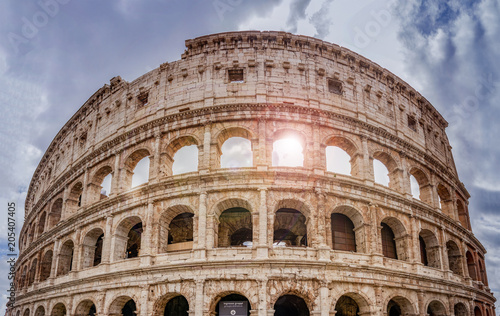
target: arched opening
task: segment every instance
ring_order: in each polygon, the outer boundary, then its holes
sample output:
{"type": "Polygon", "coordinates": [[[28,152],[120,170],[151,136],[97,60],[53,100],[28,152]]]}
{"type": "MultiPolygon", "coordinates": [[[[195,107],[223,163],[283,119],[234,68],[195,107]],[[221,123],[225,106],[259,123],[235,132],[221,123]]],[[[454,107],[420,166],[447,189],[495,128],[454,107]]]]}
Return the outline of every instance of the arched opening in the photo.
{"type": "Polygon", "coordinates": [[[87,268],[91,267],[96,266],[101,263],[102,257],[102,251],[104,234],[102,228],[95,228],[88,232],[83,241],[82,248],[82,257],[83,261],[82,268],[87,268]]]}
{"type": "Polygon", "coordinates": [[[478,261],[479,273],[480,279],[484,285],[488,286],[487,275],[486,276],[486,271],[485,267],[484,262],[481,257],[480,259],[479,257],[478,261]]]}
{"type": "Polygon", "coordinates": [[[477,305],[474,309],[474,316],[482,316],[482,314],[481,310],[477,305]]]}
{"type": "Polygon", "coordinates": [[[167,251],[176,251],[192,249],[193,245],[193,220],[194,214],[186,212],[178,215],[172,219],[168,227],[168,244],[167,251]]]}
{"type": "Polygon", "coordinates": [[[35,237],[36,227],[35,223],[33,223],[30,225],[29,234],[30,243],[34,242],[36,239],[35,237]]]}
{"type": "Polygon", "coordinates": [[[373,155],[373,167],[374,177],[375,183],[377,183],[391,188],[397,190],[399,189],[399,179],[397,174],[398,168],[396,161],[392,158],[390,154],[383,152],[375,152],[373,155]]]}
{"type": "Polygon", "coordinates": [[[132,180],[131,187],[133,188],[148,182],[149,181],[150,159],[149,157],[143,157],[137,164],[133,170],[132,180]]]}
{"type": "Polygon", "coordinates": [[[331,225],[332,245],[333,250],[350,251],[356,252],[356,239],[353,222],[346,215],[337,213],[331,213],[331,225]]]}
{"type": "Polygon", "coordinates": [[[435,235],[429,230],[424,229],[420,232],[419,236],[420,248],[420,253],[421,261],[424,265],[435,268],[441,268],[440,259],[440,249],[438,241],[435,235]]]}
{"type": "Polygon", "coordinates": [[[458,303],[454,305],[454,316],[467,316],[468,314],[467,308],[466,308],[465,304],[461,303],[458,303]]]}
{"type": "Polygon", "coordinates": [[[390,316],[401,316],[402,314],[401,308],[399,305],[399,304],[392,300],[390,300],[388,304],[387,311],[387,315],[390,316]]]}
{"type": "Polygon", "coordinates": [[[307,246],[307,235],[306,218],[300,211],[289,208],[280,208],[275,214],[273,240],[273,246],[280,247],[307,246]]]}
{"type": "Polygon", "coordinates": [[[278,298],[274,305],[274,309],[275,311],[274,316],[309,316],[310,314],[309,309],[306,303],[302,298],[295,295],[291,295],[287,294],[289,295],[284,295],[278,298]]]}
{"type": "Polygon", "coordinates": [[[134,316],[139,313],[137,313],[137,309],[136,304],[134,300],[128,296],[119,296],[121,297],[116,298],[111,304],[109,308],[108,314],[111,315],[134,316]]]}
{"type": "Polygon", "coordinates": [[[173,140],[169,144],[166,149],[165,167],[164,172],[168,176],[181,174],[198,170],[198,164],[199,158],[198,149],[199,143],[193,136],[184,136],[173,140]]]}
{"type": "Polygon", "coordinates": [[[243,246],[251,247],[253,238],[252,229],[252,218],[251,214],[247,209],[240,207],[233,207],[222,212],[219,218],[218,233],[218,247],[243,246]]]}
{"type": "Polygon", "coordinates": [[[382,243],[382,247],[383,255],[386,257],[394,259],[398,259],[398,257],[396,247],[395,236],[393,231],[389,225],[385,223],[382,223],[381,226],[382,226],[381,233],[382,243]]]}
{"type": "Polygon", "coordinates": [[[104,166],[99,169],[94,175],[90,184],[89,183],[88,192],[89,190],[88,202],[91,203],[107,198],[111,193],[112,172],[113,172],[112,168],[108,166],[104,166]]]}
{"type": "Polygon", "coordinates": [[[410,180],[411,192],[413,197],[422,201],[428,204],[432,204],[432,187],[429,182],[427,175],[421,170],[417,168],[411,168],[410,173],[410,180]]]}
{"type": "Polygon", "coordinates": [[[70,192],[66,201],[65,213],[66,217],[70,217],[74,214],[76,214],[78,209],[82,206],[82,202],[83,186],[81,182],[77,182],[71,187],[70,192]]]}
{"type": "Polygon", "coordinates": [[[46,212],[42,212],[42,214],[40,216],[38,223],[38,230],[37,234],[40,236],[44,231],[46,222],[46,212]]]}
{"type": "Polygon", "coordinates": [[[23,314],[23,316],[30,316],[30,312],[29,308],[25,310],[23,314]]]}
{"type": "Polygon", "coordinates": [[[443,184],[439,184],[437,188],[437,191],[439,199],[439,207],[442,211],[445,214],[453,218],[454,218],[453,213],[453,202],[451,198],[451,195],[449,191],[443,184]]]}
{"type": "Polygon", "coordinates": [[[62,303],[57,303],[53,308],[51,314],[51,316],[64,316],[68,313],[67,312],[65,305],[62,303]]]}
{"type": "Polygon", "coordinates": [[[427,310],[427,314],[430,316],[437,316],[446,315],[446,310],[443,304],[440,302],[436,300],[434,300],[428,305],[427,310]]]}
{"type": "Polygon", "coordinates": [[[166,316],[188,316],[189,309],[189,305],[188,302],[184,296],[180,295],[176,296],[168,301],[165,307],[163,315],[166,316]]]}
{"type": "Polygon", "coordinates": [[[65,275],[69,273],[72,269],[73,261],[74,248],[74,244],[72,240],[67,240],[62,246],[60,250],[58,261],[57,270],[58,268],[57,275],[58,276],[65,275]]]}
{"type": "Polygon", "coordinates": [[[22,288],[27,287],[28,283],[27,277],[28,271],[28,270],[27,266],[24,266],[24,269],[22,270],[21,281],[20,279],[20,284],[22,288]]]}
{"type": "Polygon", "coordinates": [[[149,181],[150,154],[148,150],[144,149],[141,149],[134,152],[125,159],[124,168],[124,173],[122,181],[123,183],[123,187],[126,189],[132,188],[145,183],[149,181]]]}
{"type": "Polygon", "coordinates": [[[327,140],[325,144],[326,146],[325,152],[326,156],[326,170],[337,173],[342,174],[350,175],[355,177],[359,176],[359,157],[356,146],[351,141],[346,138],[338,136],[334,136],[327,140]]]}
{"type": "Polygon", "coordinates": [[[355,300],[348,296],[344,295],[342,296],[341,296],[337,302],[335,308],[335,312],[336,310],[335,316],[358,316],[359,314],[359,307],[355,300]]]}
{"type": "Polygon", "coordinates": [[[45,316],[45,308],[43,306],[39,306],[36,310],[35,312],[35,316],[45,316]]]}
{"type": "Polygon", "coordinates": [[[252,144],[250,140],[242,137],[230,137],[222,144],[221,149],[220,164],[221,168],[230,168],[253,167],[253,157],[252,144]]]}
{"type": "Polygon", "coordinates": [[[40,273],[40,280],[41,282],[47,280],[50,276],[52,264],[53,256],[53,252],[52,250],[48,250],[44,255],[41,262],[40,273]]]}
{"type": "Polygon", "coordinates": [[[462,275],[462,256],[458,247],[456,243],[455,242],[450,240],[446,243],[448,260],[449,262],[449,268],[453,273],[457,274],[462,275]]]}
{"type": "Polygon", "coordinates": [[[121,314],[124,316],[136,316],[137,312],[136,305],[134,301],[134,300],[130,299],[132,300],[127,301],[121,311],[121,314]]]}
{"type": "Polygon", "coordinates": [[[326,150],[326,157],[327,171],[347,175],[351,175],[351,158],[347,152],[339,147],[333,146],[327,146],[325,152],[326,150]]]}
{"type": "Polygon", "coordinates": [[[219,300],[215,306],[215,316],[249,316],[250,314],[251,307],[250,303],[246,297],[242,295],[238,294],[230,294],[223,297],[219,300]]]}
{"type": "Polygon", "coordinates": [[[305,141],[297,132],[291,131],[281,131],[274,134],[274,139],[277,139],[273,142],[272,161],[272,166],[284,167],[304,167],[304,157],[303,150],[304,152],[305,141]]]}
{"type": "Polygon", "coordinates": [[[63,202],[62,198],[58,198],[52,205],[52,206],[51,210],[49,214],[49,218],[48,229],[51,229],[57,225],[61,219],[61,217],[63,202]]]}
{"type": "Polygon", "coordinates": [[[114,240],[115,244],[115,251],[114,256],[115,260],[125,259],[138,257],[140,255],[141,243],[142,236],[143,230],[142,222],[140,218],[136,216],[132,216],[125,219],[119,224],[116,231],[114,240]]]}
{"type": "Polygon", "coordinates": [[[35,281],[36,272],[38,267],[37,259],[35,258],[32,263],[28,274],[28,286],[31,286],[35,281]]]}
{"type": "Polygon", "coordinates": [[[75,311],[75,316],[95,316],[97,312],[95,304],[90,300],[87,299],[79,303],[75,311]]]}
{"type": "Polygon", "coordinates": [[[467,267],[468,269],[469,277],[476,281],[478,280],[476,264],[472,254],[470,251],[467,251],[466,254],[467,267]]]}

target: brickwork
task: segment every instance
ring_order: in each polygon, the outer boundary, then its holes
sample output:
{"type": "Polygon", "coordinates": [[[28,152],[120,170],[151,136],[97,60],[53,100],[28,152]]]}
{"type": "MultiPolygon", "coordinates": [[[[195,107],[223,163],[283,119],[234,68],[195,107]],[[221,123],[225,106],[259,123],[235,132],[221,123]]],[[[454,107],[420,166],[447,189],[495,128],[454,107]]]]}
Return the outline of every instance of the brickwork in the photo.
{"type": "Polygon", "coordinates": [[[117,76],[91,96],[54,138],[34,174],[26,200],[26,217],[20,238],[21,253],[18,261],[16,305],[6,315],[164,315],[165,309],[187,308],[192,316],[216,315],[219,300],[240,296],[248,301],[251,316],[283,315],[289,303],[315,315],[494,315],[494,298],[489,288],[484,266],[485,249],[472,233],[467,208],[469,195],[457,175],[445,130],[447,123],[425,98],[391,72],[347,49],[317,39],[280,32],[251,32],[217,33],[187,41],[181,60],[164,64],[130,83],[117,76]],[[240,168],[221,168],[222,145],[234,136],[251,141],[252,166],[240,168]],[[273,142],[288,136],[296,137],[303,147],[304,162],[302,167],[273,166],[273,142]],[[326,150],[330,145],[344,150],[350,158],[351,174],[347,175],[328,171],[326,150]],[[199,154],[193,171],[175,174],[173,167],[178,150],[195,145],[199,154]],[[149,158],[149,181],[132,188],[134,169],[143,158],[149,158]],[[388,169],[389,186],[375,182],[374,161],[378,160],[388,169]],[[410,177],[417,180],[421,197],[413,198],[410,177]],[[102,192],[103,181],[111,176],[110,192],[102,192]]]}

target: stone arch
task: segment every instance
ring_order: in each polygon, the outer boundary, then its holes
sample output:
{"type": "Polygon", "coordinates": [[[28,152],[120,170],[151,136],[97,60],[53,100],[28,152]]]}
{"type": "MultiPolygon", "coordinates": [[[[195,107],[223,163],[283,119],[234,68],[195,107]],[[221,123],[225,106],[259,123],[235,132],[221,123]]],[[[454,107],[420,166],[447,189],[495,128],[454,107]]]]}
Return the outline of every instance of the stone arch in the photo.
{"type": "Polygon", "coordinates": [[[437,187],[437,192],[439,199],[440,205],[439,207],[443,213],[453,218],[454,218],[453,213],[453,201],[452,201],[450,192],[441,182],[437,187]]]}
{"type": "Polygon", "coordinates": [[[114,239],[115,247],[114,260],[119,260],[128,258],[132,258],[136,257],[140,255],[141,243],[142,243],[143,223],[142,219],[138,215],[134,215],[126,218],[121,221],[117,226],[115,230],[114,239]]]}
{"type": "MultiPolygon", "coordinates": [[[[377,160],[381,162],[387,169],[388,173],[389,181],[388,187],[395,190],[400,190],[400,176],[399,172],[400,170],[398,164],[394,158],[389,153],[382,151],[376,151],[372,154],[374,161],[377,160]]],[[[375,182],[379,183],[381,182],[376,180],[378,179],[375,176],[375,182]]]]}
{"type": "Polygon", "coordinates": [[[65,218],[70,217],[77,212],[77,211],[83,204],[82,198],[83,194],[83,186],[82,182],[78,181],[71,188],[67,200],[66,198],[65,209],[65,218]]]}
{"type": "Polygon", "coordinates": [[[422,229],[419,234],[420,250],[421,261],[424,265],[435,268],[441,268],[440,255],[440,246],[437,238],[433,232],[427,229],[422,229]]]}
{"type": "MultiPolygon", "coordinates": [[[[361,177],[360,170],[360,166],[362,163],[362,157],[358,150],[358,149],[354,142],[347,138],[343,136],[330,136],[321,143],[323,143],[324,149],[326,152],[327,147],[336,147],[342,150],[348,155],[350,159],[349,163],[350,167],[350,175],[356,177],[361,177]]],[[[328,162],[328,155],[326,159],[328,162]]]]}
{"type": "Polygon", "coordinates": [[[477,264],[479,271],[479,280],[486,286],[488,286],[487,276],[484,262],[484,258],[483,260],[479,254],[479,256],[477,264]]]}
{"type": "Polygon", "coordinates": [[[100,227],[97,227],[92,229],[87,233],[83,239],[82,244],[82,268],[87,268],[91,267],[96,266],[101,263],[104,232],[100,227]]]}
{"type": "Polygon", "coordinates": [[[454,315],[457,316],[468,316],[469,314],[467,306],[468,305],[461,302],[459,302],[454,305],[454,315]]]}
{"type": "Polygon", "coordinates": [[[217,141],[216,154],[214,158],[214,162],[213,167],[218,168],[222,166],[222,157],[223,153],[222,148],[225,142],[230,139],[236,137],[243,138],[250,141],[252,164],[247,166],[242,167],[252,167],[255,160],[256,153],[253,149],[254,147],[254,143],[255,137],[253,132],[246,128],[242,127],[228,127],[221,130],[215,137],[217,141]]]}
{"type": "MultiPolygon", "coordinates": [[[[415,167],[412,167],[409,172],[409,174],[415,178],[417,182],[418,186],[419,196],[418,198],[423,202],[428,204],[431,205],[433,204],[432,191],[432,186],[429,181],[429,176],[423,171],[419,168],[415,167]]],[[[413,189],[412,187],[412,195],[414,194],[413,189]]]]}
{"type": "Polygon", "coordinates": [[[45,229],[46,221],[46,213],[47,212],[43,211],[40,216],[38,222],[38,230],[37,235],[39,236],[44,233],[45,229]]]}
{"type": "MultiPolygon", "coordinates": [[[[367,314],[371,312],[370,306],[372,305],[369,300],[367,296],[362,293],[353,292],[349,292],[341,295],[338,299],[333,302],[333,308],[336,312],[336,315],[341,316],[362,315],[367,314]],[[340,300],[345,297],[349,298],[355,302],[358,308],[358,312],[353,314],[349,313],[342,313],[342,311],[339,311],[338,305],[344,303],[340,300]]],[[[350,304],[349,299],[344,302],[345,303],[350,304]]],[[[352,305],[350,309],[352,312],[352,305]]]]}
{"type": "MultiPolygon", "coordinates": [[[[123,189],[126,190],[132,188],[132,183],[135,169],[137,165],[142,159],[151,157],[151,151],[146,148],[142,148],[136,150],[125,158],[124,165],[121,182],[123,189]]],[[[148,171],[148,175],[151,173],[148,171]]]]}
{"type": "Polygon", "coordinates": [[[70,239],[69,239],[64,242],[60,248],[59,255],[58,254],[57,272],[57,276],[60,276],[68,274],[73,268],[74,245],[74,242],[70,239]]]}
{"type": "Polygon", "coordinates": [[[310,229],[309,224],[308,217],[310,213],[310,208],[302,201],[295,199],[283,199],[278,202],[275,208],[273,236],[273,245],[278,246],[308,246],[308,238],[307,233],[310,229]]]}
{"type": "MultiPolygon", "coordinates": [[[[274,132],[271,138],[273,140],[271,148],[271,152],[269,153],[269,157],[273,157],[272,158],[271,166],[278,166],[283,165],[279,161],[279,157],[278,153],[274,151],[275,143],[278,141],[289,138],[296,140],[302,148],[302,152],[301,153],[303,157],[302,164],[295,167],[310,167],[308,161],[311,160],[311,157],[308,157],[307,151],[309,150],[306,145],[307,145],[307,138],[303,132],[292,129],[281,129],[275,132],[274,132]]],[[[294,153],[299,156],[299,153],[294,153]]],[[[287,166],[286,164],[282,166],[287,166]]]]}
{"type": "Polygon", "coordinates": [[[38,260],[36,257],[31,263],[30,268],[28,274],[28,286],[30,286],[35,282],[36,274],[38,267],[38,260]]]}
{"type": "Polygon", "coordinates": [[[23,316],[30,316],[30,309],[28,308],[27,307],[24,311],[23,316]]]}
{"type": "Polygon", "coordinates": [[[120,295],[122,296],[115,297],[112,301],[112,302],[108,308],[108,313],[106,314],[112,315],[116,315],[131,316],[135,315],[129,310],[135,308],[136,314],[140,314],[138,312],[137,299],[136,301],[133,297],[126,295],[120,295]],[[133,306],[131,303],[129,302],[133,302],[133,306]],[[124,309],[128,309],[125,312],[124,309]]]}
{"type": "Polygon", "coordinates": [[[480,307],[479,306],[475,306],[474,311],[474,316],[482,316],[482,312],[480,307]]]}
{"type": "Polygon", "coordinates": [[[67,313],[66,306],[62,303],[56,303],[52,309],[50,316],[65,316],[67,313]]]}
{"type": "Polygon", "coordinates": [[[394,217],[386,217],[381,221],[382,227],[381,235],[382,237],[382,244],[383,252],[385,256],[400,260],[409,260],[408,251],[408,238],[407,231],[405,227],[400,220],[394,217]],[[387,230],[387,228],[391,230],[394,237],[394,245],[396,249],[396,258],[388,256],[388,252],[384,253],[386,250],[389,251],[392,245],[388,243],[390,240],[390,235],[387,230]],[[384,243],[385,245],[385,250],[384,249],[384,243]]]}
{"type": "Polygon", "coordinates": [[[62,198],[58,198],[52,204],[49,215],[48,222],[48,230],[52,229],[54,227],[60,222],[62,213],[63,204],[63,200],[62,198]]]}
{"type": "Polygon", "coordinates": [[[249,209],[238,207],[234,207],[225,210],[219,215],[218,222],[219,222],[216,233],[217,247],[246,246],[250,246],[253,241],[253,232],[252,215],[249,209]]]}
{"type": "MultiPolygon", "coordinates": [[[[199,148],[201,143],[194,135],[185,135],[176,138],[170,141],[167,146],[164,155],[165,157],[163,165],[164,165],[163,171],[164,175],[169,176],[173,175],[173,170],[172,170],[174,162],[174,156],[182,147],[194,145],[199,148]]],[[[198,153],[198,162],[196,168],[192,168],[188,170],[197,170],[200,163],[201,156],[198,153]]],[[[209,154],[208,152],[203,154],[209,154]]]]}
{"type": "Polygon", "coordinates": [[[188,314],[190,304],[189,299],[185,296],[179,293],[169,293],[162,296],[154,303],[152,316],[164,316],[165,314],[175,316],[187,316],[188,314]],[[176,314],[167,313],[166,309],[170,307],[168,306],[172,301],[181,298],[186,301],[182,303],[187,304],[187,309],[182,308],[184,304],[177,304],[182,306],[175,310],[176,314]]]}
{"type": "Polygon", "coordinates": [[[103,183],[106,177],[110,175],[113,177],[113,168],[109,165],[105,164],[97,169],[90,178],[91,180],[87,187],[86,202],[90,204],[99,201],[108,197],[111,192],[106,192],[104,195],[102,191],[103,189],[103,183]]]}
{"type": "Polygon", "coordinates": [[[444,316],[448,314],[445,305],[440,300],[434,299],[428,303],[426,311],[427,311],[427,315],[432,316],[444,316]]]}
{"type": "Polygon", "coordinates": [[[36,308],[34,316],[45,316],[45,308],[41,305],[36,308]]]}
{"type": "Polygon", "coordinates": [[[44,253],[40,266],[40,280],[41,282],[46,280],[50,277],[52,265],[53,256],[53,252],[52,250],[48,250],[44,253]]]}
{"type": "Polygon", "coordinates": [[[327,226],[331,226],[327,230],[327,234],[328,242],[332,241],[332,248],[334,248],[333,244],[332,223],[332,214],[341,214],[347,217],[351,221],[354,226],[353,231],[355,239],[355,246],[356,252],[362,253],[366,252],[365,246],[365,242],[366,234],[364,228],[364,221],[362,213],[352,206],[346,205],[341,205],[334,208],[330,215],[330,222],[327,226]]]}
{"type": "Polygon", "coordinates": [[[179,204],[168,207],[162,214],[159,219],[158,241],[158,249],[159,253],[165,253],[168,251],[175,251],[192,249],[195,237],[194,231],[195,225],[194,221],[195,213],[193,209],[190,206],[179,204]]]}
{"type": "Polygon", "coordinates": [[[22,288],[27,287],[28,281],[27,276],[28,272],[28,268],[27,265],[25,265],[22,271],[20,282],[22,288]]]}
{"type": "Polygon", "coordinates": [[[95,316],[97,313],[97,309],[95,304],[92,300],[92,299],[87,298],[79,302],[75,309],[74,315],[77,316],[95,316]]]}
{"type": "Polygon", "coordinates": [[[210,312],[215,313],[212,315],[220,315],[219,308],[219,302],[226,300],[227,301],[237,301],[235,300],[242,301],[246,301],[248,305],[247,307],[248,313],[247,315],[250,315],[250,310],[251,310],[256,307],[254,307],[246,295],[240,291],[226,291],[218,293],[211,301],[210,308],[210,312]]]}
{"type": "Polygon", "coordinates": [[[273,305],[274,313],[275,316],[309,316],[313,308],[312,303],[307,298],[296,291],[288,291],[279,295],[273,305]]]}
{"type": "Polygon", "coordinates": [[[416,312],[415,306],[410,300],[405,297],[397,295],[392,297],[387,300],[385,305],[386,307],[387,316],[391,316],[408,315],[408,314],[412,315],[416,314],[415,310],[416,312]],[[398,312],[399,309],[399,314],[398,312]]]}
{"type": "Polygon", "coordinates": [[[448,268],[454,273],[459,275],[463,275],[462,268],[462,255],[460,249],[456,243],[452,240],[449,240],[446,244],[449,266],[448,268]]]}

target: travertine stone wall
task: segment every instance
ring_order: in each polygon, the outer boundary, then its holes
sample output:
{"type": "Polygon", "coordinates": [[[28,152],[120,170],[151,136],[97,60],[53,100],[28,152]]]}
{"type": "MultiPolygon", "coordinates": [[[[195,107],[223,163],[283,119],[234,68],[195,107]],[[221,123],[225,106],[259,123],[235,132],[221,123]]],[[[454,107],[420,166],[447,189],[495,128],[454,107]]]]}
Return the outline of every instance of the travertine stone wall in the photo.
{"type": "Polygon", "coordinates": [[[469,195],[457,175],[445,129],[448,124],[424,97],[391,72],[347,49],[317,39],[280,32],[251,32],[217,33],[187,41],[181,60],[164,64],[130,83],[117,76],[92,95],[55,137],[33,176],[26,202],[26,219],[20,237],[21,252],[17,267],[17,292],[15,308],[9,309],[7,315],[88,315],[94,306],[96,315],[120,315],[125,304],[132,299],[139,315],[162,315],[168,301],[181,294],[188,302],[190,316],[214,315],[218,300],[229,294],[243,294],[250,303],[251,315],[273,316],[276,301],[283,295],[295,295],[304,300],[311,315],[332,315],[354,299],[361,315],[384,315],[396,303],[404,315],[494,315],[494,298],[489,289],[484,264],[485,249],[472,233],[467,208],[469,195]],[[220,168],[221,145],[232,137],[242,137],[251,141],[253,165],[245,168],[220,168]],[[272,165],[273,141],[292,135],[303,145],[304,162],[302,167],[278,167],[272,165]],[[332,228],[331,214],[343,214],[351,221],[356,251],[336,250],[332,228]],[[326,170],[326,146],[338,146],[350,156],[351,174],[347,176],[326,170]],[[191,144],[198,148],[198,166],[193,171],[174,175],[172,169],[176,151],[191,144]],[[274,231],[295,225],[294,220],[302,224],[291,231],[307,245],[277,247],[274,231]],[[132,188],[133,170],[144,157],[150,157],[149,182],[132,188]],[[388,169],[390,181],[388,187],[375,182],[373,160],[381,161],[388,169]],[[230,246],[231,234],[242,228],[251,231],[249,246],[230,246]],[[385,256],[384,225],[392,230],[397,260],[385,256]],[[222,215],[233,208],[248,210],[244,219],[222,215]],[[412,197],[410,175],[417,179],[421,198],[412,197]],[[111,174],[111,192],[100,194],[104,178],[111,174]],[[276,215],[279,210],[295,210],[300,216],[281,217],[276,215]],[[139,255],[127,259],[134,246],[139,255]],[[191,214],[180,220],[177,215],[191,214]]]}

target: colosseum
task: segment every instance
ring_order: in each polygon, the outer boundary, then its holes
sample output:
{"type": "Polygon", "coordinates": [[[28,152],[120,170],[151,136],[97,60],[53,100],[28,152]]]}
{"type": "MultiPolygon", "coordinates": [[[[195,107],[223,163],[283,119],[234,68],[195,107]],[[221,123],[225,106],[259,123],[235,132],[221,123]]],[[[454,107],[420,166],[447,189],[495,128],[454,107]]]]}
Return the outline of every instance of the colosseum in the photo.
{"type": "Polygon", "coordinates": [[[25,222],[20,235],[20,253],[16,268],[16,299],[7,316],[77,315],[306,316],[404,315],[495,316],[495,299],[488,286],[485,264],[485,249],[472,233],[468,210],[469,194],[458,177],[445,129],[448,123],[423,96],[391,72],[350,50],[314,38],[282,32],[247,31],[208,35],[186,41],[186,50],[178,61],[165,63],[130,83],[117,76],[92,95],[60,130],[44,154],[32,178],[27,197],[25,222]]]}

